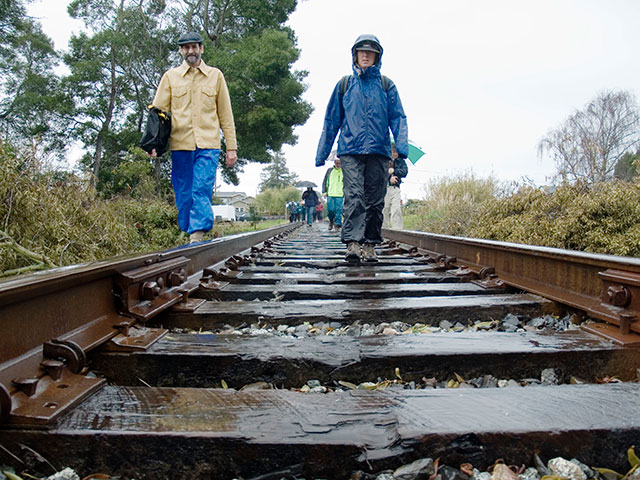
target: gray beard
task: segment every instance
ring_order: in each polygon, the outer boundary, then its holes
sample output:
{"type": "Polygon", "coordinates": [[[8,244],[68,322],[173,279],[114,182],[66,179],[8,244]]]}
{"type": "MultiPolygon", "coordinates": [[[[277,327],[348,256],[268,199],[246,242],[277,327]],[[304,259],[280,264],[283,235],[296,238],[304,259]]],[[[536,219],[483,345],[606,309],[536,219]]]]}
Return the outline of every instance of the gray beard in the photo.
{"type": "Polygon", "coordinates": [[[188,55],[185,59],[185,60],[191,67],[195,66],[200,62],[201,56],[199,55],[188,55]]]}

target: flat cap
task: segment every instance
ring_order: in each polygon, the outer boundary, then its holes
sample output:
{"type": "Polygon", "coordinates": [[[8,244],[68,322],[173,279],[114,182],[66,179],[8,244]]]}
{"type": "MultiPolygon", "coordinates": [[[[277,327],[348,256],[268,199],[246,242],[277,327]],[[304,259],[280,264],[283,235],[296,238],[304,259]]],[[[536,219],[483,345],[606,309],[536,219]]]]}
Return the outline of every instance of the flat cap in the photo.
{"type": "Polygon", "coordinates": [[[181,35],[178,40],[178,45],[182,45],[191,43],[195,43],[202,44],[203,42],[202,36],[199,33],[195,32],[188,32],[181,35]]]}

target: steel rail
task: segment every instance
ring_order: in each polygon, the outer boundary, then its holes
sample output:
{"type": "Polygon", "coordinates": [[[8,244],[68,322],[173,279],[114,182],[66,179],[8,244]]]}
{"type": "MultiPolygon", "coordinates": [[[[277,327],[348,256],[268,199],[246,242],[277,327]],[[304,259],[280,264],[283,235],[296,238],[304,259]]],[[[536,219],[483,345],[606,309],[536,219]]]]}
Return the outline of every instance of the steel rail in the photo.
{"type": "Polygon", "coordinates": [[[451,261],[482,276],[493,276],[507,284],[539,295],[585,312],[590,316],[612,324],[614,328],[598,327],[597,333],[608,337],[617,342],[627,344],[638,343],[638,337],[628,333],[640,331],[640,322],[635,320],[640,317],[640,259],[565,250],[553,248],[401,230],[383,229],[383,235],[387,239],[417,247],[435,255],[449,256],[451,261]]]}
{"type": "Polygon", "coordinates": [[[86,352],[117,338],[124,347],[140,348],[139,344],[148,344],[158,339],[164,332],[135,327],[164,309],[188,301],[188,294],[197,289],[199,283],[191,278],[202,270],[294,228],[296,224],[286,224],[265,230],[235,235],[193,245],[187,245],[165,251],[111,259],[86,264],[57,268],[0,281],[0,422],[41,424],[49,422],[104,383],[101,379],[89,379],[82,374],[86,352]]]}

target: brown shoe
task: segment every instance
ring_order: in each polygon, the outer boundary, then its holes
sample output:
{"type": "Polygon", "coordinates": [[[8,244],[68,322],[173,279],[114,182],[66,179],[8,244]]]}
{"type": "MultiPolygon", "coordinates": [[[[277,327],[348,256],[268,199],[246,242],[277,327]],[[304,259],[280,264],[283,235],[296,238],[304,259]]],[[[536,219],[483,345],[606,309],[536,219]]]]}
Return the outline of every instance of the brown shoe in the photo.
{"type": "Polygon", "coordinates": [[[349,242],[347,247],[347,251],[345,256],[345,260],[350,263],[360,263],[361,249],[359,242],[349,242]]]}
{"type": "Polygon", "coordinates": [[[363,261],[368,262],[378,262],[378,260],[377,256],[375,252],[375,249],[373,244],[365,244],[362,248],[362,257],[363,261]]]}
{"type": "Polygon", "coordinates": [[[201,242],[203,239],[205,231],[196,231],[190,234],[190,243],[194,243],[201,242]]]}

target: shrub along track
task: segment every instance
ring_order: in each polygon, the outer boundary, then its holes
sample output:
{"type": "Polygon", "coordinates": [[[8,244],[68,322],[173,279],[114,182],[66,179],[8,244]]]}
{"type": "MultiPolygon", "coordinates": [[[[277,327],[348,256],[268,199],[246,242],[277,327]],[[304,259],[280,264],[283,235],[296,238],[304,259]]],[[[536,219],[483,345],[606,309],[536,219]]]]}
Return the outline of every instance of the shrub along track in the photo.
{"type": "Polygon", "coordinates": [[[34,451],[58,468],[68,465],[85,474],[100,471],[129,478],[251,478],[277,471],[296,471],[309,478],[348,478],[355,469],[375,472],[427,456],[455,466],[466,461],[484,469],[499,457],[512,464],[530,463],[534,450],[545,456],[577,457],[587,464],[626,469],[626,447],[640,443],[639,383],[596,383],[604,377],[635,381],[640,364],[635,317],[640,262],[636,260],[400,231],[385,231],[386,242],[378,249],[379,263],[350,266],[343,261],[344,249],[337,234],[316,223],[312,228],[288,225],[155,254],[57,270],[0,283],[0,310],[3,332],[0,342],[0,462],[35,469],[34,451]],[[483,331],[479,328],[515,314],[520,320],[568,313],[588,327],[555,332],[519,328],[514,332],[483,331]],[[481,386],[470,379],[537,379],[546,368],[560,376],[560,385],[530,385],[541,382],[519,381],[513,388],[432,388],[436,386],[481,386]],[[609,323],[585,321],[589,316],[609,323]]]}

